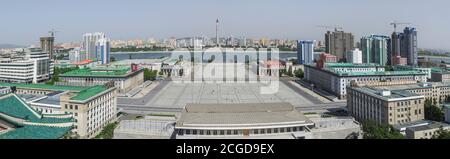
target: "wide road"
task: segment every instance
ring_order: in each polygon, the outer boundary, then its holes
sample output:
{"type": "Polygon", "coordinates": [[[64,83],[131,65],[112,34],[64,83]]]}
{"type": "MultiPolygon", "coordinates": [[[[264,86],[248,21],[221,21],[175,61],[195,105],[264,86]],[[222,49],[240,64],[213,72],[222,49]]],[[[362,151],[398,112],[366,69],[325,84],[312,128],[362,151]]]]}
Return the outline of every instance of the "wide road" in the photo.
{"type": "Polygon", "coordinates": [[[280,78],[280,81],[284,83],[284,84],[290,88],[298,94],[299,94],[308,100],[315,104],[321,104],[324,103],[312,95],[308,93],[293,85],[290,81],[290,80],[284,78],[280,78]]]}
{"type": "Polygon", "coordinates": [[[123,105],[137,105],[142,106],[146,105],[149,101],[155,97],[157,93],[161,91],[169,82],[170,84],[171,79],[167,78],[163,80],[159,82],[159,84],[143,97],[141,98],[118,98],[117,102],[118,106],[123,105]]]}

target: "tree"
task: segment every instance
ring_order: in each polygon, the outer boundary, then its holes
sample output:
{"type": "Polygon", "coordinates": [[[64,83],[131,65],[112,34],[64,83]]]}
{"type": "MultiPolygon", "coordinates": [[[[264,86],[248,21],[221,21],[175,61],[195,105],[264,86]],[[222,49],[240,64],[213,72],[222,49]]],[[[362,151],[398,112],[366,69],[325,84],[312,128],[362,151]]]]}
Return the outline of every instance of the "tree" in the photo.
{"type": "Polygon", "coordinates": [[[441,128],[433,135],[432,139],[450,139],[450,132],[449,130],[445,130],[442,128],[441,128]]]}
{"type": "Polygon", "coordinates": [[[279,77],[282,77],[285,73],[286,75],[287,70],[286,72],[286,69],[279,69],[279,77]]]}
{"type": "Polygon", "coordinates": [[[118,123],[116,122],[112,123],[111,123],[105,126],[101,132],[94,138],[97,139],[112,139],[114,135],[114,131],[115,129],[118,125],[118,123]]]}
{"type": "Polygon", "coordinates": [[[56,67],[54,68],[54,72],[52,77],[50,81],[49,81],[45,83],[49,85],[53,85],[56,83],[54,82],[59,82],[60,81],[59,76],[61,74],[62,74],[72,71],[77,70],[79,69],[78,65],[77,67],[63,68],[56,67]]]}
{"type": "Polygon", "coordinates": [[[385,66],[385,71],[394,71],[393,67],[391,66],[385,66]]]}
{"type": "Polygon", "coordinates": [[[304,78],[304,74],[303,70],[299,69],[295,70],[294,73],[295,77],[302,79],[304,78]]]}
{"type": "Polygon", "coordinates": [[[430,120],[440,122],[444,120],[444,114],[442,110],[439,107],[432,103],[432,101],[428,99],[425,100],[424,108],[425,114],[425,118],[426,120],[430,120]]]}
{"type": "Polygon", "coordinates": [[[157,72],[158,71],[154,70],[152,71],[147,68],[145,68],[144,71],[144,80],[146,81],[150,81],[148,80],[152,81],[156,80],[157,72]]]}
{"type": "Polygon", "coordinates": [[[293,77],[292,68],[289,68],[287,72],[287,74],[289,77],[293,77]]]}
{"type": "Polygon", "coordinates": [[[385,124],[377,124],[373,121],[369,120],[362,122],[363,132],[363,138],[366,139],[404,139],[405,137],[400,133],[395,130],[392,126],[385,124]]]}

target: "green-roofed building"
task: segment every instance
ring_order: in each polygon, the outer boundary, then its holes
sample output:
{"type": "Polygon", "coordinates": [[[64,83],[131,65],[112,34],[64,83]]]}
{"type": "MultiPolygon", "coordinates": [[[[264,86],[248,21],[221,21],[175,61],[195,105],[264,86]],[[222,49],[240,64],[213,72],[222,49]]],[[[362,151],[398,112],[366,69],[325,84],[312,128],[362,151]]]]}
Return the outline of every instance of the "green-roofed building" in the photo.
{"type": "Polygon", "coordinates": [[[75,124],[74,118],[70,115],[62,116],[51,116],[45,115],[37,111],[30,106],[18,96],[14,94],[8,94],[0,97],[0,139],[58,139],[63,137],[67,133],[72,130],[75,124]]]}
{"type": "Polygon", "coordinates": [[[385,71],[384,67],[374,64],[361,64],[339,63],[326,63],[323,69],[318,68],[313,65],[305,65],[305,71],[304,80],[311,83],[317,88],[321,89],[330,93],[334,95],[340,99],[346,99],[347,92],[346,91],[347,87],[351,86],[351,83],[358,85],[375,86],[386,86],[393,85],[412,84],[420,82],[427,82],[427,74],[416,70],[396,71],[385,71]]]}
{"type": "Polygon", "coordinates": [[[447,68],[432,68],[431,75],[431,81],[434,82],[450,82],[450,70],[447,68]]]}
{"type": "Polygon", "coordinates": [[[64,74],[60,75],[60,80],[65,81],[63,85],[78,86],[88,86],[103,85],[109,82],[113,81],[116,88],[118,88],[119,93],[123,93],[123,94],[128,92],[134,88],[140,85],[144,82],[144,74],[142,68],[133,68],[129,66],[99,66],[97,67],[85,68],[72,71],[68,72],[64,74]]]}
{"type": "MultiPolygon", "coordinates": [[[[112,84],[98,85],[89,87],[67,86],[59,86],[35,84],[24,84],[0,83],[0,87],[7,88],[8,86],[15,96],[17,96],[21,98],[23,102],[29,105],[31,109],[6,107],[6,106],[0,109],[0,114],[2,110],[10,112],[8,113],[15,117],[27,119],[29,122],[38,123],[68,122],[66,118],[71,116],[74,120],[73,125],[74,127],[73,132],[77,134],[80,138],[93,138],[108,124],[116,120],[117,114],[117,89],[112,84]],[[42,119],[35,116],[45,116],[42,119]],[[33,117],[31,113],[36,113],[33,117]]],[[[20,102],[16,100],[10,102],[10,98],[0,101],[0,106],[3,104],[9,105],[8,103],[18,104],[20,102]]],[[[32,128],[18,129],[20,132],[30,130],[45,130],[45,128],[34,127],[32,128]]],[[[12,138],[15,135],[8,135],[8,138],[12,138]]],[[[0,130],[3,128],[0,124],[0,130]]]]}

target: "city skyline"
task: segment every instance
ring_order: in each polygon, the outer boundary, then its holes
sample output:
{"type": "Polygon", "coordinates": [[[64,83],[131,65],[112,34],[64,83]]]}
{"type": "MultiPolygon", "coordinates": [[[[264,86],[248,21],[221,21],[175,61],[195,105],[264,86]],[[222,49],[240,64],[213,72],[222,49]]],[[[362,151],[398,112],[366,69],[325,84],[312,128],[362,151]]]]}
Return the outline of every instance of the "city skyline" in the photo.
{"type": "Polygon", "coordinates": [[[20,1],[4,2],[5,6],[11,6],[0,11],[0,17],[9,25],[2,25],[0,29],[0,44],[28,45],[37,43],[39,39],[35,37],[48,36],[48,31],[54,28],[59,31],[55,42],[59,43],[64,42],[81,41],[79,36],[87,32],[94,32],[99,31],[108,33],[112,39],[130,39],[154,37],[159,38],[201,36],[215,37],[215,19],[220,19],[221,25],[219,36],[224,37],[232,35],[238,37],[242,36],[260,38],[297,39],[305,39],[323,40],[326,29],[317,27],[317,25],[335,25],[342,26],[344,31],[353,33],[356,39],[373,34],[390,35],[394,29],[389,23],[395,21],[410,22],[412,27],[416,27],[419,33],[419,48],[450,49],[445,39],[450,33],[448,29],[450,22],[441,20],[445,18],[445,8],[450,2],[442,0],[436,0],[432,3],[420,1],[391,1],[363,2],[352,0],[339,1],[339,2],[323,0],[311,2],[286,0],[282,1],[258,1],[258,5],[253,5],[255,1],[199,1],[191,2],[177,1],[175,6],[174,2],[154,1],[150,2],[137,0],[133,3],[122,1],[91,1],[56,2],[47,0],[37,2],[33,1],[24,2],[20,1]],[[54,10],[37,14],[41,10],[54,10]],[[107,10],[97,9],[106,6],[107,10]],[[95,18],[99,14],[103,18],[95,18]],[[67,9],[69,6],[76,9],[67,9]],[[19,13],[16,8],[21,8],[19,13]]]}

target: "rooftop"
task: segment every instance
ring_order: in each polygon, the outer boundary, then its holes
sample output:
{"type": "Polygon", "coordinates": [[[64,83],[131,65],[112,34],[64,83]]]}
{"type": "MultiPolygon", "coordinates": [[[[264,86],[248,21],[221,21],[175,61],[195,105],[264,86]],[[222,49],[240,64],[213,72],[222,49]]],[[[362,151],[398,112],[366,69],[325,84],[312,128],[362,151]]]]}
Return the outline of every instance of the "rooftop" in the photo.
{"type": "Polygon", "coordinates": [[[424,73],[417,71],[390,71],[384,72],[378,71],[380,72],[336,72],[337,75],[342,76],[393,76],[410,75],[426,75],[426,73],[424,73]]]}
{"type": "Polygon", "coordinates": [[[8,87],[15,86],[19,88],[24,88],[37,89],[41,89],[57,91],[66,91],[70,90],[75,91],[80,91],[86,89],[86,87],[68,86],[47,85],[45,84],[32,84],[14,83],[0,83],[0,86],[3,87],[8,87]]]}
{"type": "Polygon", "coordinates": [[[430,82],[428,83],[421,83],[405,85],[401,85],[383,86],[377,88],[380,88],[394,90],[407,90],[418,89],[422,89],[436,87],[450,87],[450,83],[446,82],[430,82]]]}
{"type": "Polygon", "coordinates": [[[324,64],[327,65],[325,66],[329,68],[332,67],[330,68],[335,67],[381,67],[380,65],[374,64],[370,63],[372,64],[362,64],[346,63],[328,63],[324,64]]]}
{"type": "Polygon", "coordinates": [[[95,86],[84,90],[79,92],[76,96],[72,97],[71,100],[83,101],[88,99],[107,90],[109,89],[105,86],[102,86],[98,85],[100,86],[95,86]]]}
{"type": "Polygon", "coordinates": [[[1,135],[0,134],[0,139],[58,139],[63,137],[66,133],[72,129],[71,127],[57,127],[37,126],[33,126],[29,125],[29,126],[20,127],[1,135]]]}
{"type": "Polygon", "coordinates": [[[248,103],[244,104],[187,104],[180,118],[177,123],[176,127],[244,127],[267,126],[272,126],[288,124],[306,124],[304,125],[312,124],[307,117],[294,109],[294,106],[288,103],[248,103]]]}
{"type": "Polygon", "coordinates": [[[5,116],[4,121],[9,122],[17,127],[17,128],[0,135],[0,139],[57,139],[62,137],[66,133],[72,129],[71,125],[73,125],[73,118],[67,118],[61,117],[57,118],[49,117],[43,117],[43,115],[36,111],[14,94],[9,94],[0,97],[0,119],[5,116]],[[53,124],[64,124],[60,127],[54,127],[53,124]],[[34,126],[38,124],[41,126],[34,126]]]}
{"type": "Polygon", "coordinates": [[[450,74],[450,70],[447,68],[443,68],[435,67],[430,70],[434,73],[437,73],[450,74]]]}
{"type": "Polygon", "coordinates": [[[427,125],[422,125],[414,127],[408,127],[407,129],[414,131],[420,131],[427,130],[436,129],[450,127],[450,124],[439,122],[433,122],[427,125]]]}
{"type": "MultiPolygon", "coordinates": [[[[382,67],[375,64],[361,64],[341,63],[326,63],[326,68],[329,68],[327,69],[323,69],[323,71],[325,71],[329,72],[338,76],[344,77],[361,76],[397,76],[418,75],[427,75],[426,73],[419,71],[415,70],[395,71],[382,71],[362,72],[347,72],[335,71],[334,67],[335,68],[342,67],[365,67],[363,68],[372,67],[382,67]]],[[[319,69],[314,65],[304,65],[311,68],[319,69]]]]}
{"type": "Polygon", "coordinates": [[[418,98],[423,98],[423,96],[413,93],[403,90],[393,90],[385,88],[386,89],[381,88],[367,87],[353,87],[352,89],[371,95],[380,99],[388,101],[401,100],[411,99],[418,98]]]}
{"type": "Polygon", "coordinates": [[[429,125],[429,124],[433,123],[433,121],[425,120],[417,120],[419,121],[410,122],[402,124],[399,124],[393,125],[394,129],[395,129],[399,131],[404,131],[408,128],[412,127],[416,127],[425,125],[429,125]]]}
{"type": "Polygon", "coordinates": [[[59,76],[63,77],[117,77],[121,76],[120,77],[128,75],[131,71],[131,67],[127,66],[117,66],[113,67],[101,67],[85,68],[71,71],[61,75],[59,76]]]}

